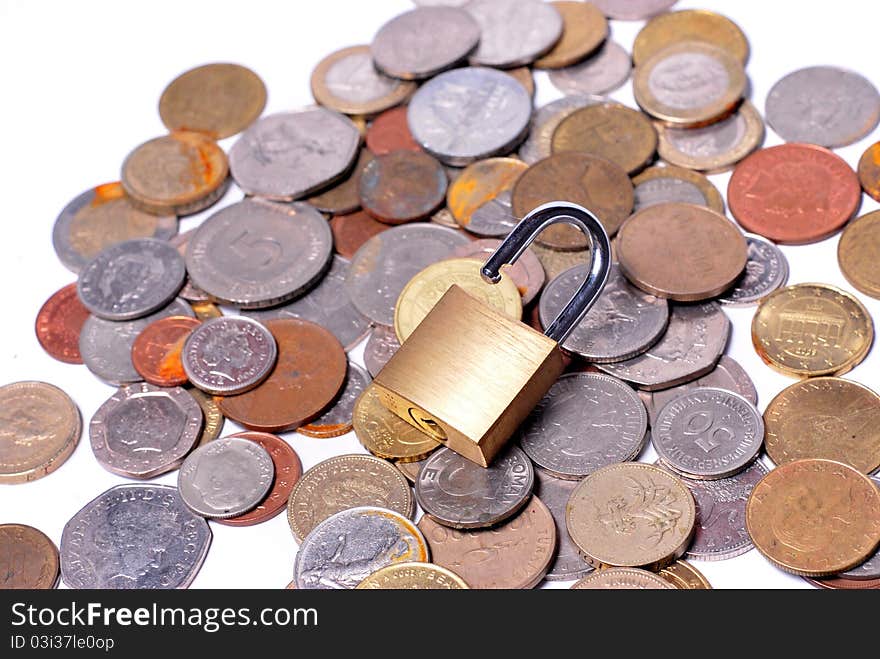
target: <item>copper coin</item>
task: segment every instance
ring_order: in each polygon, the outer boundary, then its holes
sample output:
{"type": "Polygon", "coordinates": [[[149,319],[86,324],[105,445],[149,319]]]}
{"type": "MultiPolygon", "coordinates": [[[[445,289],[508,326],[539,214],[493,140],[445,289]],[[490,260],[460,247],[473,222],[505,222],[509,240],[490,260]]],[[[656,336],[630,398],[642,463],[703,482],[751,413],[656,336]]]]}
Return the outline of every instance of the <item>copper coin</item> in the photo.
{"type": "Polygon", "coordinates": [[[305,200],[320,211],[325,213],[340,214],[352,213],[360,208],[361,203],[358,195],[362,173],[364,169],[374,158],[373,154],[367,149],[361,149],[357,160],[348,175],[342,181],[305,200]]]}
{"type": "Polygon", "coordinates": [[[333,237],[335,251],[340,255],[346,258],[351,259],[360,247],[372,237],[377,234],[390,228],[387,224],[378,221],[364,211],[358,211],[353,213],[334,216],[329,223],[333,237]]]}
{"type": "Polygon", "coordinates": [[[458,530],[440,525],[425,514],[417,525],[428,542],[433,562],[453,570],[473,589],[528,589],[538,584],[547,572],[555,556],[556,532],[554,520],[548,508],[537,497],[533,496],[525,508],[514,517],[493,528],[474,530],[458,530]]]}
{"type": "Polygon", "coordinates": [[[448,208],[458,225],[477,234],[492,237],[506,236],[518,221],[510,213],[510,193],[522,173],[528,169],[528,165],[519,159],[498,157],[480,160],[468,165],[448,188],[447,195],[448,208]],[[506,205],[499,197],[507,194],[506,205]],[[481,220],[481,214],[485,214],[487,219],[481,220]]]}
{"type": "Polygon", "coordinates": [[[72,283],[60,289],[45,302],[37,314],[35,329],[38,341],[46,352],[52,357],[63,362],[73,364],[82,364],[83,360],[79,350],[79,338],[82,327],[89,315],[88,311],[82,304],[77,294],[77,283],[72,283]]]}
{"type": "Polygon", "coordinates": [[[708,43],[725,50],[744,64],[749,56],[749,45],[746,37],[740,28],[731,20],[717,13],[707,10],[683,10],[658,15],[647,22],[635,39],[632,52],[634,64],[638,66],[647,60],[655,53],[670,45],[682,42],[694,41],[708,43]]]}
{"type": "Polygon", "coordinates": [[[276,340],[278,352],[276,365],[266,380],[255,388],[243,394],[221,398],[219,404],[224,415],[250,429],[271,432],[280,432],[292,429],[315,418],[337,395],[345,379],[347,364],[346,352],[334,335],[319,325],[299,319],[285,318],[266,321],[265,325],[276,340]]]}
{"type": "Polygon", "coordinates": [[[194,329],[202,323],[199,319],[183,316],[172,316],[155,321],[142,330],[140,334],[136,337],[132,346],[132,362],[135,369],[148,383],[164,387],[171,387],[184,384],[189,380],[183,368],[181,356],[184,343],[194,329]]]}
{"type": "Polygon", "coordinates": [[[126,158],[122,166],[121,182],[133,205],[151,213],[185,215],[200,211],[217,201],[224,192],[229,169],[226,154],[213,140],[199,133],[180,131],[164,136],[155,138],[135,148],[126,158]]]}
{"type": "MultiPolygon", "coordinates": [[[[632,210],[634,201],[633,187],[627,172],[612,162],[590,154],[577,152],[564,152],[555,154],[536,163],[521,175],[513,190],[512,207],[515,216],[521,218],[542,204],[558,200],[563,200],[583,206],[596,214],[609,236],[613,236],[632,210]]],[[[564,224],[556,224],[543,231],[537,238],[536,242],[554,249],[570,251],[584,250],[588,245],[588,239],[578,229],[564,224]]]]}
{"type": "Polygon", "coordinates": [[[359,199],[364,210],[377,219],[388,224],[400,224],[426,218],[441,206],[445,198],[447,186],[446,173],[439,162],[427,153],[399,150],[394,152],[378,156],[363,169],[358,189],[359,199]]]}
{"type": "Polygon", "coordinates": [[[648,293],[677,301],[698,301],[712,298],[729,288],[743,272],[747,259],[747,243],[739,229],[723,215],[702,206],[678,203],[664,203],[648,207],[634,214],[621,228],[617,241],[617,253],[621,270],[632,283],[648,293]]]}
{"type": "MultiPolygon", "coordinates": [[[[522,306],[526,306],[534,299],[544,286],[546,277],[543,267],[531,247],[522,253],[516,263],[505,266],[501,269],[507,273],[518,289],[522,298],[522,306]]],[[[497,239],[488,238],[473,241],[469,244],[460,246],[454,249],[450,256],[455,257],[469,257],[487,259],[494,253],[502,241],[497,239]]]]}
{"type": "Polygon", "coordinates": [[[880,254],[880,211],[873,211],[848,224],[839,239],[837,254],[839,267],[847,281],[859,291],[876,299],[880,299],[880,270],[877,265],[880,254]]]}
{"type": "Polygon", "coordinates": [[[779,243],[798,244],[817,242],[836,232],[854,215],[861,201],[861,188],[855,173],[843,159],[823,147],[806,144],[784,144],[757,151],[739,163],[730,179],[728,187],[728,204],[732,213],[742,227],[779,243]]]}
{"type": "Polygon", "coordinates": [[[831,590],[861,590],[880,589],[880,579],[866,580],[855,580],[838,577],[833,577],[820,579],[816,579],[808,577],[803,577],[806,581],[819,588],[831,590]]]}
{"type": "Polygon", "coordinates": [[[248,526],[258,524],[273,518],[285,509],[292,490],[302,475],[302,465],[299,457],[292,447],[283,439],[275,435],[261,432],[245,431],[230,436],[253,441],[263,447],[269,454],[274,465],[274,482],[266,498],[250,511],[237,517],[214,520],[219,523],[230,526],[248,526]]]}
{"type": "Polygon", "coordinates": [[[265,84],[252,70],[237,64],[227,63],[213,63],[194,68],[182,74],[170,83],[163,92],[159,104],[159,113],[164,124],[171,131],[191,131],[203,133],[215,140],[231,136],[243,130],[259,117],[265,107],[267,96],[265,84]]]}
{"type": "Polygon", "coordinates": [[[630,174],[642,169],[654,157],[657,146],[657,133],[649,119],[642,113],[617,103],[602,103],[588,106],[577,110],[561,121],[553,133],[552,142],[553,153],[572,151],[586,152],[613,162],[630,174]]]}
{"type": "Polygon", "coordinates": [[[602,12],[592,3],[569,1],[555,1],[550,3],[561,15],[563,22],[563,32],[561,37],[550,51],[533,62],[533,67],[541,69],[554,69],[569,66],[583,59],[602,44],[608,35],[608,21],[602,12]]]}
{"type": "Polygon", "coordinates": [[[59,574],[59,552],[52,540],[39,530],[25,524],[0,524],[0,590],[9,589],[53,589],[59,574]]]}
{"type": "Polygon", "coordinates": [[[402,106],[388,110],[377,116],[367,128],[366,141],[367,148],[375,155],[383,155],[398,150],[405,150],[421,152],[422,149],[413,137],[410,131],[407,118],[407,106],[402,106]]]}
{"type": "Polygon", "coordinates": [[[877,142],[866,149],[859,161],[857,169],[858,177],[861,185],[865,192],[874,199],[880,202],[880,142],[877,142]]]}

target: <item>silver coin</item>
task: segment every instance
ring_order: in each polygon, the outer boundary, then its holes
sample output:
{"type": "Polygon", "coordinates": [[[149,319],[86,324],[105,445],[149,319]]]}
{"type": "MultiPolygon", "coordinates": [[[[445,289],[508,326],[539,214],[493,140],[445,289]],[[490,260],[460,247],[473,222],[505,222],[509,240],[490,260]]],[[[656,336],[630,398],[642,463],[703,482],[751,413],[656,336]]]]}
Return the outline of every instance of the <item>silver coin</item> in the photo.
{"type": "Polygon", "coordinates": [[[452,67],[463,60],[473,51],[480,39],[480,28],[467,11],[451,7],[420,7],[399,15],[384,24],[376,34],[371,45],[371,51],[376,68],[391,76],[403,79],[424,79],[435,75],[452,67]]]}
{"type": "Polygon", "coordinates": [[[195,317],[191,307],[180,298],[175,298],[168,306],[145,317],[129,321],[110,321],[90,315],[85,322],[80,333],[79,348],[84,362],[88,369],[98,377],[111,384],[120,385],[141,381],[142,377],[134,367],[131,358],[132,345],[142,330],[154,321],[171,316],[181,316],[195,317]]]}
{"type": "Polygon", "coordinates": [[[427,151],[445,164],[461,166],[479,159],[508,152],[526,135],[531,114],[532,104],[528,92],[512,77],[495,69],[466,67],[441,74],[422,85],[414,95],[408,107],[408,124],[414,139],[427,151]]]}
{"type": "Polygon", "coordinates": [[[323,76],[316,80],[314,72],[312,82],[313,96],[320,99],[321,104],[343,113],[352,115],[375,114],[398,104],[411,94],[414,89],[414,85],[386,75],[377,70],[368,46],[354,46],[329,54],[314,70],[323,69],[323,76]],[[316,90],[316,83],[325,87],[326,91],[316,90]]]}
{"type": "Polygon", "coordinates": [[[600,369],[649,391],[664,389],[688,382],[708,373],[714,368],[725,348],[730,330],[730,321],[717,302],[709,302],[695,305],[672,304],[667,328],[661,339],[645,353],[624,361],[611,364],[597,364],[600,369]]]}
{"type": "Polygon", "coordinates": [[[442,525],[462,529],[485,528],[499,523],[511,517],[523,507],[530,498],[534,484],[534,471],[531,461],[519,447],[511,444],[500,453],[486,469],[447,448],[442,448],[430,456],[420,472],[415,484],[415,498],[426,514],[442,525]]]}
{"type": "Polygon", "coordinates": [[[690,382],[663,390],[650,392],[643,392],[643,397],[648,413],[651,426],[655,425],[658,412],[670,401],[686,392],[699,387],[711,387],[724,389],[741,395],[754,405],[757,405],[757,391],[751,379],[739,363],[727,355],[722,355],[715,368],[708,373],[690,382]]]}
{"type": "Polygon", "coordinates": [[[520,221],[514,214],[512,208],[512,190],[504,190],[491,199],[485,202],[472,212],[467,227],[468,231],[478,236],[489,237],[506,237],[520,221]]]}
{"type": "Polygon", "coordinates": [[[241,515],[253,509],[265,498],[272,486],[274,478],[274,464],[268,452],[256,442],[241,438],[225,437],[210,442],[195,449],[185,460],[178,474],[178,486],[183,501],[189,509],[198,515],[208,518],[224,519],[241,515]]]}
{"type": "MultiPolygon", "coordinates": [[[[640,95],[640,80],[645,83],[647,91],[653,98],[652,106],[658,104],[677,111],[698,112],[703,115],[732,91],[731,86],[734,82],[723,61],[720,57],[726,54],[718,50],[718,56],[711,51],[683,49],[673,49],[650,59],[653,63],[650,69],[639,67],[635,73],[636,83],[634,87],[637,103],[644,108],[640,95]]],[[[736,88],[741,94],[744,90],[745,78],[741,79],[742,88],[736,88]]]]}
{"type": "Polygon", "coordinates": [[[155,239],[136,239],[121,242],[106,248],[82,268],[77,284],[77,292],[84,306],[95,316],[113,321],[130,320],[145,316],[168,304],[182,287],[187,275],[183,259],[174,247],[167,242],[155,239]]]}
{"type": "Polygon", "coordinates": [[[281,204],[255,199],[247,199],[224,208],[211,216],[200,225],[187,246],[186,266],[194,283],[218,301],[244,308],[256,308],[272,306],[288,300],[303,292],[319,280],[330,265],[333,241],[328,223],[320,213],[306,203],[281,204]]]}
{"type": "Polygon", "coordinates": [[[763,444],[764,434],[763,418],[752,403],[740,395],[721,388],[701,387],[687,391],[665,405],[660,411],[651,432],[652,443],[664,465],[686,477],[709,480],[728,477],[741,471],[755,459],[763,444]]]}
{"type": "Polygon", "coordinates": [[[343,426],[352,423],[354,406],[357,400],[372,380],[368,372],[356,364],[348,361],[346,379],[341,392],[333,404],[319,416],[308,423],[308,427],[335,426],[343,426]]]}
{"type": "Polygon", "coordinates": [[[241,189],[247,194],[278,200],[288,201],[305,196],[342,178],[356,158],[360,143],[360,133],[350,119],[340,113],[321,107],[313,107],[295,112],[280,113],[262,117],[245,130],[229,151],[230,172],[241,189]]]}
{"type": "MultiPolygon", "coordinates": [[[[621,273],[617,264],[613,263],[606,286],[592,307],[562,345],[566,349],[594,363],[618,362],[629,359],[646,351],[659,340],[666,330],[669,318],[669,306],[667,301],[639,290],[629,283],[621,273]]],[[[589,269],[585,263],[566,270],[547,284],[539,299],[539,316],[543,327],[547,327],[579,289],[589,269]]]]}
{"type": "MultiPolygon", "coordinates": [[[[839,577],[852,580],[867,580],[880,579],[880,548],[874,554],[863,563],[851,569],[837,575],[839,577]]],[[[872,477],[875,484],[880,488],[880,478],[872,477]]]]}
{"type": "Polygon", "coordinates": [[[464,8],[476,20],[480,30],[479,46],[469,59],[470,64],[506,68],[528,65],[551,49],[562,35],[563,23],[561,15],[551,4],[536,0],[472,0],[464,8]]]}
{"type": "Polygon", "coordinates": [[[600,96],[576,95],[569,95],[551,102],[537,109],[531,118],[527,137],[520,147],[518,153],[519,158],[528,164],[532,164],[552,155],[552,135],[558,125],[568,116],[577,110],[595,104],[607,102],[607,99],[600,96]]]}
{"type": "MultiPolygon", "coordinates": [[[[211,298],[208,294],[197,287],[193,284],[191,278],[187,275],[183,286],[177,295],[182,298],[190,302],[210,302],[211,298]]],[[[191,229],[181,234],[179,234],[170,239],[169,242],[177,250],[181,257],[185,258],[187,245],[190,239],[195,232],[195,229],[191,229]]]]}
{"type": "Polygon", "coordinates": [[[181,387],[163,388],[145,383],[139,383],[122,387],[98,408],[91,420],[89,430],[92,449],[99,464],[111,472],[132,478],[150,479],[177,468],[199,438],[203,423],[202,410],[193,397],[181,387]]]}
{"type": "Polygon", "coordinates": [[[70,519],[63,529],[60,548],[61,578],[68,587],[83,589],[163,589],[186,588],[194,579],[206,557],[212,536],[208,523],[203,519],[192,514],[183,504],[177,488],[161,485],[122,484],[111,488],[92,500],[70,519]]]}
{"type": "Polygon", "coordinates": [[[183,368],[191,384],[201,390],[214,395],[232,395],[242,393],[255,387],[267,378],[275,364],[277,356],[277,346],[274,338],[267,328],[258,321],[244,317],[226,316],[207,320],[194,329],[185,342],[181,356],[183,368]]]}
{"type": "Polygon", "coordinates": [[[565,518],[566,505],[572,492],[578,485],[578,481],[560,479],[552,476],[540,468],[536,472],[535,494],[547,507],[552,515],[556,526],[557,540],[556,556],[549,570],[544,578],[549,581],[580,579],[590,573],[594,569],[581,554],[568,533],[565,518]]]}
{"type": "Polygon", "coordinates": [[[615,41],[608,39],[595,53],[574,65],[548,71],[550,82],[559,90],[565,94],[607,94],[621,86],[628,80],[632,69],[631,55],[615,41]]]}
{"type": "Polygon", "coordinates": [[[416,561],[425,563],[428,559],[428,546],[422,534],[412,522],[396,512],[384,508],[368,507],[357,507],[334,514],[316,526],[305,538],[296,555],[294,567],[294,583],[297,589],[353,589],[369,575],[381,568],[394,563],[416,561]]]}
{"type": "Polygon", "coordinates": [[[618,379],[603,374],[577,373],[562,376],[552,386],[520,428],[520,446],[534,463],[559,478],[579,480],[607,465],[633,460],[642,449],[648,424],[645,406],[633,389],[618,379]]]}
{"type": "Polygon", "coordinates": [[[353,257],[346,279],[346,289],[352,302],[359,312],[374,322],[391,327],[394,322],[394,307],[401,292],[412,277],[429,265],[448,257],[452,249],[468,242],[468,238],[461,232],[434,224],[423,223],[393,227],[372,237],[360,247],[353,257]]]}
{"type": "Polygon", "coordinates": [[[789,269],[787,260],[779,247],[761,238],[753,236],[747,236],[748,252],[747,261],[744,273],[729,291],[718,300],[723,304],[736,305],[746,305],[755,304],[768,294],[785,285],[788,279],[789,269]]]}
{"type": "Polygon", "coordinates": [[[620,20],[644,20],[669,9],[676,4],[677,0],[591,0],[608,18],[620,20]]]}
{"type": "Polygon", "coordinates": [[[786,142],[805,142],[827,147],[842,147],[853,143],[868,135],[877,125],[880,118],[880,94],[874,85],[860,74],[848,70],[830,66],[816,66],[797,70],[780,79],[771,89],[766,102],[766,116],[769,124],[786,142]]]}
{"type": "Polygon", "coordinates": [[[681,178],[671,177],[660,177],[643,181],[634,186],[634,198],[633,213],[653,205],[670,202],[687,203],[701,206],[710,207],[709,201],[698,186],[681,178]]]}
{"type": "Polygon", "coordinates": [[[364,350],[364,362],[371,376],[375,377],[400,347],[400,344],[393,327],[382,325],[377,325],[373,330],[368,340],[364,350]]]}

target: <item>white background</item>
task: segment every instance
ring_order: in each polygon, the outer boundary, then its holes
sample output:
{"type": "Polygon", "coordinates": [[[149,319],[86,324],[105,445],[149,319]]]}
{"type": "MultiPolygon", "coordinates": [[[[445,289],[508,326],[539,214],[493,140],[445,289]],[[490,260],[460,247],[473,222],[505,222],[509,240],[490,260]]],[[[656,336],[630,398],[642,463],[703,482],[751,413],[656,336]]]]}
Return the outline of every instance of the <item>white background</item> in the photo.
{"type": "MultiPolygon", "coordinates": [[[[59,544],[64,524],[88,501],[113,485],[128,481],[101,468],[88,447],[88,419],[114,389],[98,380],[84,367],[57,363],[41,350],[32,329],[38,308],[55,291],[75,278],[57,260],[50,241],[54,219],[66,203],[84,190],[118,178],[121,161],[136,145],[165,132],[156,107],[164,86],[185,69],[212,61],[238,62],[258,72],[269,89],[267,114],[312,103],[308,82],[313,67],[323,56],[341,47],[369,42],[382,23],[413,6],[408,0],[224,1],[79,2],[19,0],[0,3],[0,63],[2,78],[0,164],[2,176],[0,287],[5,305],[0,328],[0,383],[36,378],[54,383],[72,395],[82,411],[86,433],[72,456],[56,473],[32,483],[0,486],[0,522],[20,522],[38,527],[59,544]]],[[[830,64],[856,69],[880,85],[876,61],[876,30],[880,5],[857,0],[781,2],[682,0],[677,8],[702,7],[725,13],[742,27],[752,45],[748,71],[754,104],[762,111],[771,84],[790,71],[807,65],[830,64]]],[[[284,514],[262,525],[237,529],[213,524],[214,542],[193,587],[281,588],[290,581],[296,547],[284,514]]],[[[773,567],[755,550],[733,560],[697,564],[715,587],[799,588],[808,584],[773,567]]],[[[757,385],[760,410],[791,380],[764,366],[752,348],[749,329],[754,308],[726,309],[734,324],[728,353],[743,365],[757,385]]],[[[838,270],[835,237],[814,245],[783,248],[791,266],[790,282],[821,281],[852,290],[838,270]]],[[[323,440],[287,433],[305,468],[335,454],[363,451],[354,436],[323,440]]],[[[880,356],[876,350],[848,376],[876,389],[880,388],[880,356]]],[[[641,23],[611,22],[612,36],[629,51],[641,23]]],[[[195,227],[209,214],[241,197],[233,185],[223,200],[207,212],[181,220],[181,231],[195,227]]],[[[538,72],[536,104],[543,104],[561,95],[538,72]]],[[[862,151],[878,137],[836,151],[854,167],[862,151]]],[[[611,96],[634,107],[630,82],[611,96]]],[[[876,318],[880,317],[880,302],[858,295],[876,318]]],[[[729,174],[711,177],[724,195],[729,174]]],[[[866,196],[860,213],[874,210],[878,205],[866,196]]],[[[158,483],[176,484],[175,472],[156,479],[158,483]]],[[[768,128],[766,146],[781,142],[768,128]]],[[[240,429],[227,421],[224,435],[240,429]]],[[[650,448],[641,459],[654,461],[650,448]]],[[[220,143],[228,150],[235,138],[220,143]]]]}

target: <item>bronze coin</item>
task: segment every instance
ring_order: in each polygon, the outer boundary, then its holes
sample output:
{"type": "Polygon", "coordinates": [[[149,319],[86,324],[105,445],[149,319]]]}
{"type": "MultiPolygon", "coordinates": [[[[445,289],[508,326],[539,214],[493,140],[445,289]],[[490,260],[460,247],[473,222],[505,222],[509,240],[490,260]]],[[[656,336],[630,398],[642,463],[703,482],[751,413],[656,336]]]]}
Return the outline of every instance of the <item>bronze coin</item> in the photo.
{"type": "Polygon", "coordinates": [[[186,390],[196,401],[202,410],[204,421],[201,434],[194,448],[197,448],[216,439],[220,436],[225,422],[225,418],[219,409],[218,398],[204,392],[192,386],[187,386],[186,390]]]}
{"type": "MultiPolygon", "coordinates": [[[[634,201],[633,186],[627,173],[619,166],[607,160],[590,154],[577,152],[564,152],[555,154],[536,163],[522,174],[514,187],[512,195],[512,207],[515,216],[521,218],[540,205],[553,201],[563,200],[581,205],[596,214],[609,236],[613,236],[632,210],[634,201]]],[[[587,237],[576,228],[562,224],[556,224],[543,231],[535,241],[554,250],[576,251],[585,249],[588,245],[587,237]]]]}
{"type": "Polygon", "coordinates": [[[857,174],[861,185],[864,191],[875,200],[880,201],[880,141],[867,148],[860,158],[857,169],[857,174]]]}
{"type": "Polygon", "coordinates": [[[257,507],[242,515],[236,517],[214,520],[219,523],[230,526],[248,526],[258,524],[275,517],[285,509],[292,490],[302,475],[302,465],[299,457],[292,447],[283,439],[275,435],[261,432],[245,431],[229,436],[236,438],[242,438],[253,441],[258,444],[268,452],[274,465],[274,481],[271,489],[266,497],[257,507]]]}
{"type": "Polygon", "coordinates": [[[617,103],[602,103],[588,106],[575,111],[560,122],[553,133],[552,140],[553,153],[572,151],[586,152],[613,162],[630,174],[642,169],[654,158],[657,145],[657,133],[651,121],[642,113],[617,103]]]}
{"type": "Polygon", "coordinates": [[[659,571],[658,575],[679,589],[686,590],[708,590],[713,588],[704,575],[692,565],[684,560],[678,560],[659,571]]]}
{"type": "Polygon", "coordinates": [[[561,15],[563,22],[563,32],[561,37],[549,52],[534,61],[533,66],[540,69],[553,69],[565,67],[577,63],[599,47],[605,40],[608,35],[608,21],[602,12],[592,3],[567,1],[555,1],[550,3],[561,15]]]}
{"type": "Polygon", "coordinates": [[[198,319],[202,321],[223,316],[222,312],[217,305],[211,302],[191,302],[190,306],[198,319]]]}
{"type": "MultiPolygon", "coordinates": [[[[531,247],[528,247],[520,256],[515,264],[503,266],[502,271],[507,273],[518,289],[522,298],[522,306],[527,306],[543,288],[546,278],[543,266],[531,247]]],[[[476,240],[454,249],[450,256],[455,257],[469,257],[487,259],[495,252],[502,241],[488,238],[476,240]]]]}
{"type": "Polygon", "coordinates": [[[876,589],[880,590],[880,579],[864,580],[855,580],[838,577],[833,577],[818,579],[803,576],[804,580],[819,588],[831,590],[869,590],[876,589]]]}
{"type": "Polygon", "coordinates": [[[839,267],[846,280],[859,291],[876,299],[880,299],[880,270],[877,266],[880,249],[880,211],[874,211],[860,217],[847,225],[840,237],[837,253],[839,267]]]}
{"type": "Polygon", "coordinates": [[[388,224],[400,224],[426,218],[442,205],[446,195],[447,183],[446,173],[438,161],[424,152],[400,150],[378,156],[363,169],[358,189],[360,202],[364,210],[377,219],[388,224]]]}
{"type": "Polygon", "coordinates": [[[195,318],[180,316],[172,316],[155,321],[142,330],[132,345],[132,362],[135,369],[148,383],[164,387],[171,387],[185,384],[188,380],[183,368],[181,356],[184,343],[194,329],[200,325],[201,321],[195,318]]]}
{"type": "Polygon", "coordinates": [[[648,207],[634,214],[621,228],[617,241],[617,254],[622,272],[632,283],[648,293],[677,301],[698,301],[712,298],[729,288],[743,272],[747,261],[747,243],[739,229],[723,215],[702,206],[678,203],[664,203],[648,207]]]}
{"type": "Polygon", "coordinates": [[[366,139],[366,147],[375,155],[383,155],[398,150],[405,150],[421,152],[422,149],[412,136],[408,125],[406,105],[388,110],[377,116],[367,128],[366,139]]]}
{"type": "Polygon", "coordinates": [[[255,388],[245,393],[221,398],[218,404],[224,415],[249,429],[270,432],[281,432],[292,429],[315,418],[337,395],[344,382],[347,368],[347,359],[344,349],[334,335],[319,325],[302,319],[284,318],[264,322],[276,340],[278,352],[277,362],[267,379],[255,388]]]}
{"type": "Polygon", "coordinates": [[[333,216],[329,224],[333,235],[335,252],[350,260],[360,247],[368,240],[375,235],[390,228],[387,224],[378,221],[364,211],[358,211],[353,213],[333,216]]]}
{"type": "Polygon", "coordinates": [[[334,214],[346,214],[356,212],[360,207],[360,200],[358,194],[363,169],[375,158],[368,149],[361,149],[357,160],[350,172],[342,181],[335,184],[331,187],[305,200],[319,211],[334,214]]]}
{"type": "Polygon", "coordinates": [[[28,525],[11,524],[0,524],[0,589],[53,589],[58,579],[60,563],[58,550],[54,543],[44,533],[28,525]]]}
{"type": "Polygon", "coordinates": [[[228,161],[225,153],[214,141],[201,133],[178,131],[165,136],[155,138],[135,148],[126,158],[122,166],[121,182],[133,205],[150,213],[183,215],[197,212],[206,208],[218,200],[224,192],[228,174],[228,161]]]}
{"type": "Polygon", "coordinates": [[[72,283],[60,289],[46,301],[38,312],[35,325],[36,336],[43,349],[52,357],[63,362],[73,364],[82,364],[83,362],[79,349],[79,338],[82,327],[89,315],[88,311],[82,304],[77,293],[76,283],[72,283]]]}
{"type": "Polygon", "coordinates": [[[749,44],[742,30],[731,20],[717,13],[707,10],[683,10],[660,14],[647,22],[635,39],[632,52],[634,65],[638,66],[650,58],[653,54],[672,44],[691,41],[707,43],[723,49],[743,63],[749,58],[749,44]]]}
{"type": "Polygon", "coordinates": [[[237,64],[227,63],[213,63],[194,68],[182,74],[170,83],[163,92],[159,104],[160,117],[169,131],[190,131],[203,133],[214,139],[220,139],[234,135],[245,129],[260,116],[266,104],[267,94],[265,84],[252,70],[237,64]]]}

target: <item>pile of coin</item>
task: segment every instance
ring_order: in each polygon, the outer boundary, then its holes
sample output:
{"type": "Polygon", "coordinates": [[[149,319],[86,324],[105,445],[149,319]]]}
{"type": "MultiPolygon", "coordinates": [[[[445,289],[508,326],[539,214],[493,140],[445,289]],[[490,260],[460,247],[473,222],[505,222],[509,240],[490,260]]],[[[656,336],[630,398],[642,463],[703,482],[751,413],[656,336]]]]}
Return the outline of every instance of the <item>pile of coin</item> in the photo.
{"type": "MultiPolygon", "coordinates": [[[[575,581],[573,588],[711,588],[690,560],[725,560],[756,548],[777,566],[827,588],[880,588],[880,490],[868,475],[880,468],[880,396],[841,376],[865,358],[873,342],[873,320],[855,295],[821,283],[787,285],[788,265],[778,245],[819,241],[840,230],[839,267],[858,292],[880,298],[878,213],[852,221],[864,191],[880,200],[880,142],[865,152],[857,172],[830,150],[869,135],[880,118],[880,93],[860,75],[826,66],[797,70],[779,81],[766,100],[767,123],[788,143],[760,150],[765,122],[746,96],[749,45],[741,28],[720,14],[699,10],[669,11],[675,0],[616,1],[472,0],[464,6],[419,6],[383,24],[370,43],[335,51],[317,63],[310,82],[316,106],[262,116],[267,89],[255,73],[234,63],[198,66],[169,83],[158,106],[169,133],[137,146],[121,164],[120,181],[94,187],[67,204],[54,224],[53,243],[60,261],[79,277],[48,299],[35,320],[38,342],[57,360],[82,365],[117,390],[89,420],[89,440],[98,464],[117,475],[143,482],[178,469],[177,487],[127,481],[89,501],[64,527],[59,550],[41,531],[19,524],[0,524],[0,556],[13,556],[3,587],[53,587],[58,578],[76,588],[180,588],[191,584],[209,550],[212,522],[239,527],[264,522],[285,510],[297,551],[291,588],[531,588],[547,580],[575,581]],[[584,281],[590,258],[585,236],[563,224],[544,230],[495,286],[482,281],[479,267],[525,214],[557,199],[582,205],[595,213],[614,242],[615,259],[605,291],[562,345],[571,363],[499,456],[483,469],[384,408],[370,382],[452,284],[509,317],[543,332],[584,281]],[[800,380],[779,393],[760,414],[752,379],[726,351],[731,325],[724,307],[754,305],[753,346],[767,365],[800,380]],[[352,431],[369,454],[341,453],[306,469],[282,433],[332,439],[352,431]],[[646,20],[630,55],[609,38],[609,19],[646,20]],[[244,195],[179,236],[177,217],[208,209],[234,184],[244,195]],[[532,69],[544,69],[564,97],[534,109],[532,69]],[[631,76],[637,109],[600,97],[631,76]],[[705,175],[733,167],[726,218],[724,199],[705,175]],[[829,93],[852,109],[814,121],[829,93]],[[638,461],[649,442],[658,456],[656,465],[638,461]],[[221,438],[225,418],[247,429],[221,438]],[[362,367],[347,354],[365,341],[362,367]],[[216,142],[240,133],[227,154],[216,142]]],[[[76,447],[83,426],[70,396],[46,382],[19,382],[0,387],[0,482],[32,481],[57,469],[76,447]]]]}

